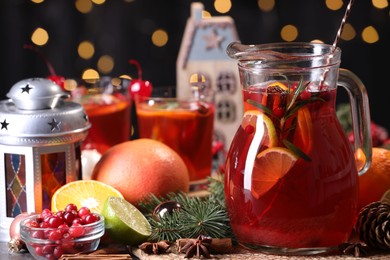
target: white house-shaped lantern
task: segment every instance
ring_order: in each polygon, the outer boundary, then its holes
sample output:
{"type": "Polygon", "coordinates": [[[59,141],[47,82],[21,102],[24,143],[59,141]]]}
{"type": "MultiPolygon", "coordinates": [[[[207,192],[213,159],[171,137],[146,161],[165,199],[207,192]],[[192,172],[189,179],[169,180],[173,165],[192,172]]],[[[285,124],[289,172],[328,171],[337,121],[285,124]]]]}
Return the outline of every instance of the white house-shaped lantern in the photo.
{"type": "Polygon", "coordinates": [[[238,38],[234,22],[232,18],[228,16],[208,17],[202,17],[202,13],[204,8],[203,4],[195,2],[191,6],[191,16],[187,22],[176,65],[177,96],[181,98],[191,97],[192,93],[191,86],[189,83],[190,76],[194,74],[202,75],[206,78],[205,87],[210,88],[215,95],[215,120],[214,124],[215,134],[215,139],[224,143],[225,151],[229,148],[232,139],[240,124],[243,112],[242,97],[238,72],[236,62],[229,58],[226,52],[227,46],[232,42],[237,42],[238,38]]]}
{"type": "Polygon", "coordinates": [[[7,96],[11,99],[0,101],[0,241],[9,241],[9,228],[14,218],[22,212],[41,212],[45,207],[50,209],[51,197],[58,188],[65,184],[82,178],[81,165],[80,142],[85,139],[90,124],[83,108],[80,104],[64,100],[67,96],[58,85],[47,79],[33,78],[20,81],[13,86],[7,96]]]}

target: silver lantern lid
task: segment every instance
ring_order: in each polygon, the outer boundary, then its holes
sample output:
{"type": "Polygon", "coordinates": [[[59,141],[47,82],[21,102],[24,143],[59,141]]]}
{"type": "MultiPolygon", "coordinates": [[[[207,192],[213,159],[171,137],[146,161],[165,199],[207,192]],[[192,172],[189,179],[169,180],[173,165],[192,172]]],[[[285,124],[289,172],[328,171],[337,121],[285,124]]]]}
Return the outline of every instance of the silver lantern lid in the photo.
{"type": "Polygon", "coordinates": [[[69,95],[51,80],[42,78],[31,78],[22,80],[13,85],[7,94],[8,100],[0,101],[0,144],[13,145],[20,145],[41,146],[77,142],[82,140],[87,136],[87,131],[91,126],[84,109],[79,103],[72,102],[68,100],[69,95]]]}

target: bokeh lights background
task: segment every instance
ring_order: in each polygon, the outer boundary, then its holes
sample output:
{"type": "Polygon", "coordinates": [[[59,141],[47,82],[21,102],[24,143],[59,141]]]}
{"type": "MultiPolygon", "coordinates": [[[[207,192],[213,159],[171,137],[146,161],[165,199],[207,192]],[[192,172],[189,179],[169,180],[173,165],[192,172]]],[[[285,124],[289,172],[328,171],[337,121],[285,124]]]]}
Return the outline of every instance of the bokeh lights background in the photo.
{"type": "MultiPolygon", "coordinates": [[[[124,74],[137,78],[136,68],[128,63],[129,58],[139,60],[143,70],[143,78],[152,82],[155,87],[176,85],[176,61],[187,19],[190,15],[191,3],[196,1],[183,0],[0,0],[1,65],[0,74],[1,79],[0,98],[4,99],[10,87],[19,80],[30,77],[44,77],[50,74],[44,61],[34,52],[23,48],[23,44],[31,44],[37,47],[46,55],[58,74],[68,78],[79,78],[86,69],[93,69],[101,75],[119,76],[124,74]]],[[[347,4],[346,0],[202,0],[205,8],[204,16],[213,16],[228,15],[234,19],[239,37],[242,43],[251,44],[286,41],[318,41],[332,44],[347,4]]],[[[372,120],[390,130],[390,122],[388,114],[390,110],[389,56],[390,38],[389,0],[355,0],[350,16],[343,31],[340,46],[343,52],[341,66],[354,72],[365,84],[369,95],[372,120]]]]}

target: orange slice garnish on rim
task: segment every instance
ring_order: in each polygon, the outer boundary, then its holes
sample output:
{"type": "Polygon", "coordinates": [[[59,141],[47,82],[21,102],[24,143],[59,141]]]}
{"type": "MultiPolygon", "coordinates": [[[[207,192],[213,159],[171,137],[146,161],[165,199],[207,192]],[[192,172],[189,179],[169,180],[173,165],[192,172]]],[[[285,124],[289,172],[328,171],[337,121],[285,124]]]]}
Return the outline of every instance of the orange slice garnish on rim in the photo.
{"type": "Polygon", "coordinates": [[[275,147],[264,150],[257,155],[254,167],[252,174],[251,187],[251,191],[252,195],[256,198],[260,197],[271,189],[294,165],[298,158],[296,155],[286,148],[280,147],[275,147]]]}
{"type": "Polygon", "coordinates": [[[253,128],[253,134],[256,129],[258,123],[263,123],[264,127],[264,132],[262,142],[262,146],[271,147],[275,147],[278,143],[278,139],[275,127],[271,119],[259,110],[250,110],[245,112],[241,123],[241,126],[244,130],[245,131],[249,128],[253,128]]]}

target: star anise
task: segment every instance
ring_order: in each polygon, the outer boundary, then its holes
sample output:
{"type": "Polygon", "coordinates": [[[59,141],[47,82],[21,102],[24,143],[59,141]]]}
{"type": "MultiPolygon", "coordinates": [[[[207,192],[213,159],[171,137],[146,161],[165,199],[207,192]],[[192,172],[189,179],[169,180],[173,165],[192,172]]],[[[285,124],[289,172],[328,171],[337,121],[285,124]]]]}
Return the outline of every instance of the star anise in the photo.
{"type": "Polygon", "coordinates": [[[148,254],[153,254],[157,255],[161,254],[166,253],[170,246],[170,244],[165,240],[160,240],[162,241],[154,242],[145,242],[138,246],[142,251],[148,254]]]}
{"type": "Polygon", "coordinates": [[[353,243],[345,244],[344,246],[343,253],[346,255],[353,255],[354,257],[358,257],[367,256],[368,254],[368,247],[365,243],[361,242],[355,242],[353,243]]]}
{"type": "Polygon", "coordinates": [[[212,241],[210,237],[208,237],[200,235],[198,238],[194,239],[195,238],[187,239],[187,241],[183,247],[179,247],[179,252],[184,253],[185,253],[185,258],[191,258],[194,256],[198,257],[198,258],[202,256],[206,258],[211,258],[208,247],[210,246],[211,242],[212,241]]]}

